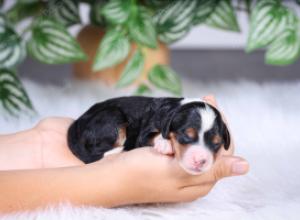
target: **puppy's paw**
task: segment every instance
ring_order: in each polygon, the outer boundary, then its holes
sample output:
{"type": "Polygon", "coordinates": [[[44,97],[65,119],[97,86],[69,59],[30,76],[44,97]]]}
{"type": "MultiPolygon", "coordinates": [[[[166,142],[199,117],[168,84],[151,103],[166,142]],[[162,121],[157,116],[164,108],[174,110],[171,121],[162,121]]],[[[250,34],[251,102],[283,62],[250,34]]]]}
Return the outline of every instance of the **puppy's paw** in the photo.
{"type": "Polygon", "coordinates": [[[155,137],[154,142],[154,149],[158,152],[162,154],[170,155],[174,154],[173,148],[170,141],[166,139],[164,139],[161,135],[157,135],[159,136],[155,137]]]}

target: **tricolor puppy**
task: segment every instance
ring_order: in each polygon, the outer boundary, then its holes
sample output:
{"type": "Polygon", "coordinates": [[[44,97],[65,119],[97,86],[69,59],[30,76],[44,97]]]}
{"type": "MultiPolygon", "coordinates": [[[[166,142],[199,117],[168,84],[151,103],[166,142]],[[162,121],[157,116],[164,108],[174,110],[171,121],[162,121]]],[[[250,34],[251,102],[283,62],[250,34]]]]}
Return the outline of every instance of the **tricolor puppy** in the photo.
{"type": "Polygon", "coordinates": [[[90,163],[98,160],[110,152],[123,151],[127,151],[135,148],[154,145],[158,152],[165,154],[174,154],[179,161],[180,165],[189,173],[194,174],[199,174],[208,170],[212,166],[216,154],[221,147],[228,149],[230,144],[230,135],[226,126],[222,119],[220,112],[212,106],[198,99],[137,97],[133,96],[131,97],[122,97],[108,100],[94,105],[70,126],[68,133],[68,143],[73,154],[86,163],[90,163]]]}

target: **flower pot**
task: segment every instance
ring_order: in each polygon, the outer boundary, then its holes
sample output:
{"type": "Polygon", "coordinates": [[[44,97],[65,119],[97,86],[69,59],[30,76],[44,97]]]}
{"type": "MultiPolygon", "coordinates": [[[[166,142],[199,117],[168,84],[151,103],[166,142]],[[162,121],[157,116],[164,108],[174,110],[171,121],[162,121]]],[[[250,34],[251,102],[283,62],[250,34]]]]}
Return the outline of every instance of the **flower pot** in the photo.
{"type": "MultiPolygon", "coordinates": [[[[88,25],[83,28],[78,34],[77,39],[82,48],[88,56],[88,61],[79,62],[75,63],[73,67],[75,77],[81,79],[100,80],[109,85],[113,85],[119,80],[120,76],[128,61],[136,49],[136,44],[134,43],[131,44],[131,50],[127,58],[121,63],[109,68],[99,71],[93,72],[92,67],[95,55],[99,45],[105,33],[104,29],[94,26],[88,25]]],[[[159,43],[156,49],[152,49],[144,47],[143,52],[145,57],[145,61],[144,68],[137,80],[133,83],[136,85],[142,82],[147,82],[147,75],[149,71],[154,65],[159,64],[169,64],[169,50],[165,44],[159,43]]]]}

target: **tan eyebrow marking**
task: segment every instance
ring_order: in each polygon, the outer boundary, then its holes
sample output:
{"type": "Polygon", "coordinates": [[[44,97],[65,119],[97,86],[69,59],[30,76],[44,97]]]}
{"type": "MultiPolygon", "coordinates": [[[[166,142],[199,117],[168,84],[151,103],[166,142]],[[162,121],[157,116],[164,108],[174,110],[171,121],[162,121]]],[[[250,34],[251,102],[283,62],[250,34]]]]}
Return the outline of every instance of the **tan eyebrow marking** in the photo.
{"type": "Polygon", "coordinates": [[[222,137],[219,135],[214,135],[212,139],[212,143],[215,144],[220,144],[222,141],[222,137]]]}
{"type": "Polygon", "coordinates": [[[185,134],[191,138],[196,138],[197,133],[195,129],[193,128],[188,128],[185,130],[185,134]]]}

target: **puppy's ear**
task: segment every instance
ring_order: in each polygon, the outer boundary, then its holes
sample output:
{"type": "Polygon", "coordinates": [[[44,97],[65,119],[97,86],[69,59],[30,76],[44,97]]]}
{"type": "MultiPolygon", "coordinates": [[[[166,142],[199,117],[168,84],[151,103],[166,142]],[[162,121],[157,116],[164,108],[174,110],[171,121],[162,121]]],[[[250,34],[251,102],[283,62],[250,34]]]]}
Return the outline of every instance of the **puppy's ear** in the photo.
{"type": "Polygon", "coordinates": [[[162,120],[161,123],[161,133],[163,138],[168,139],[169,139],[169,134],[171,130],[171,124],[175,116],[178,111],[178,108],[175,109],[171,111],[160,120],[162,120]]]}
{"type": "Polygon", "coordinates": [[[225,123],[223,121],[223,132],[222,136],[223,134],[224,146],[225,150],[228,150],[231,142],[230,134],[228,129],[225,123]]]}
{"type": "Polygon", "coordinates": [[[167,118],[163,119],[161,125],[162,123],[161,131],[162,137],[166,139],[170,138],[169,137],[170,130],[171,124],[173,117],[165,117],[167,118]]]}

